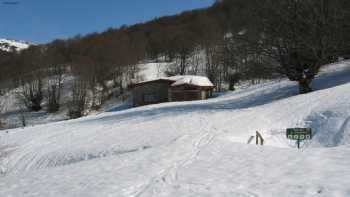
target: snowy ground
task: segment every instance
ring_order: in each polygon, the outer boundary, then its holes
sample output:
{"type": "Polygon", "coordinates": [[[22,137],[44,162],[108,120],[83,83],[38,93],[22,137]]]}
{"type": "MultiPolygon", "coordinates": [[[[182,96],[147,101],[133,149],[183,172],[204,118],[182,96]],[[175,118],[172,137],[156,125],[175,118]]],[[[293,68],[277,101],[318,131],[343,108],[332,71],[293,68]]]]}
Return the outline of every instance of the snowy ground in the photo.
{"type": "Polygon", "coordinates": [[[222,95],[217,98],[205,101],[178,103],[168,103],[143,107],[117,112],[109,112],[80,119],[0,132],[0,156],[0,168],[3,174],[0,178],[0,196],[104,196],[125,196],[129,197],[144,196],[215,196],[219,197],[234,196],[243,197],[260,196],[325,196],[350,196],[350,68],[348,63],[328,66],[312,85],[319,91],[304,95],[298,95],[296,84],[288,81],[272,82],[222,95]],[[302,144],[302,150],[297,150],[294,143],[285,139],[285,128],[302,126],[312,127],[315,132],[313,141],[302,144]],[[263,134],[267,146],[261,147],[246,144],[249,138],[258,130],[263,134]]]}

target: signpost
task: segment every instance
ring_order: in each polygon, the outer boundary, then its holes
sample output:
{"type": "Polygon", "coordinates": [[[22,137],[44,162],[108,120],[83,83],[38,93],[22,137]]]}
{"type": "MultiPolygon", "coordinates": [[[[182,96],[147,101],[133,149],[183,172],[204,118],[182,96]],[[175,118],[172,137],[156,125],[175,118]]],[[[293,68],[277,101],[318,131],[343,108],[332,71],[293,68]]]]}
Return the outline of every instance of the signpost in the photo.
{"type": "Polygon", "coordinates": [[[286,132],[286,135],[288,139],[293,140],[297,140],[298,150],[300,147],[300,142],[304,140],[311,140],[312,138],[312,129],[310,128],[288,128],[286,132]]]}

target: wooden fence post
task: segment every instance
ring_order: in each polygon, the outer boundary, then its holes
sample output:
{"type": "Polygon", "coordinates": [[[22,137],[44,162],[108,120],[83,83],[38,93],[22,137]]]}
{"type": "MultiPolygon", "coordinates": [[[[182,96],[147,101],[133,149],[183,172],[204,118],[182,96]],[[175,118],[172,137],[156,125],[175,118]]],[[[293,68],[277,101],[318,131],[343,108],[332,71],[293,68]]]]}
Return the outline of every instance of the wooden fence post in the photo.
{"type": "Polygon", "coordinates": [[[250,144],[253,140],[255,137],[256,136],[250,136],[250,138],[248,140],[247,144],[250,144]]]}
{"type": "Polygon", "coordinates": [[[256,132],[256,145],[259,145],[259,141],[260,141],[260,145],[263,146],[264,144],[264,140],[261,134],[257,131],[256,132]]]}

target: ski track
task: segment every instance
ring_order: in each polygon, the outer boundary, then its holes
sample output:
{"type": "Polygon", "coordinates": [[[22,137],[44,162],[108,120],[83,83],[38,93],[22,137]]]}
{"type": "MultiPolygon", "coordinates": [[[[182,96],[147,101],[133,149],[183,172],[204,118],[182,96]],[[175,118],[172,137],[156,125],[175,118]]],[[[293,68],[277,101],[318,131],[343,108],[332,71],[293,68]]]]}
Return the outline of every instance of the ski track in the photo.
{"type": "MultiPolygon", "coordinates": [[[[208,121],[205,121],[205,117],[201,117],[200,120],[202,127],[201,130],[205,131],[200,133],[193,137],[187,136],[186,137],[176,141],[175,143],[187,144],[191,144],[189,150],[187,150],[185,154],[178,159],[173,160],[170,166],[166,167],[158,174],[150,179],[145,185],[141,186],[141,191],[131,192],[135,197],[140,197],[149,192],[151,193],[148,195],[156,195],[164,191],[168,187],[174,186],[178,178],[178,171],[182,168],[187,166],[194,162],[199,155],[202,148],[209,145],[219,133],[212,132],[218,130],[214,127],[209,126],[208,121]],[[190,141],[188,142],[182,142],[184,141],[190,141]]],[[[176,144],[172,144],[175,145],[175,151],[176,153],[176,144]]],[[[126,193],[130,194],[130,192],[126,193]]],[[[180,151],[183,152],[183,150],[180,151]]]]}
{"type": "Polygon", "coordinates": [[[346,136],[345,137],[346,133],[346,127],[347,129],[350,125],[349,126],[350,120],[350,115],[344,122],[338,132],[335,134],[336,146],[342,145],[343,141],[346,136]]]}

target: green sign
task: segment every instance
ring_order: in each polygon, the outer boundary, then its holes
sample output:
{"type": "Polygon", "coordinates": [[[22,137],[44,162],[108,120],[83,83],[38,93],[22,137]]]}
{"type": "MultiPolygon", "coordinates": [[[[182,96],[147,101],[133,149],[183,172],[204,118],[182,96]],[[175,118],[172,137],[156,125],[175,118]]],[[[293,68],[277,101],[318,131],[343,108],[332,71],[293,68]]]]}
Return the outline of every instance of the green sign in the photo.
{"type": "Polygon", "coordinates": [[[310,128],[288,128],[286,134],[288,139],[295,140],[299,140],[297,141],[304,140],[311,140],[312,138],[312,129],[310,128]]]}

